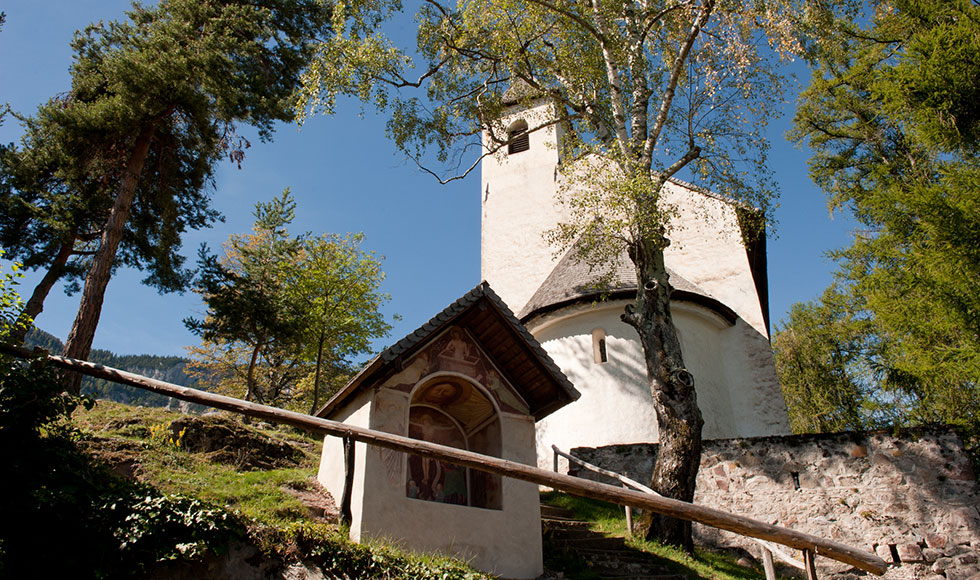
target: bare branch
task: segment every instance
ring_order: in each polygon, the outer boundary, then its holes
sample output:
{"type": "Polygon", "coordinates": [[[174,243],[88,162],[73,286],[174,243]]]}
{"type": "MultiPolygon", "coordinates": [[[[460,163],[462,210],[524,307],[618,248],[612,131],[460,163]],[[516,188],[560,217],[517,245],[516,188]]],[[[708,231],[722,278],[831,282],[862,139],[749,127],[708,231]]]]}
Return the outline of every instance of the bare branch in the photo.
{"type": "Polygon", "coordinates": [[[714,6],[714,0],[706,0],[705,4],[695,20],[681,49],[676,58],[662,99],[659,113],[645,145],[645,154],[651,155],[666,122],[674,96],[676,87],[692,47],[702,28],[709,18],[714,6]]]}

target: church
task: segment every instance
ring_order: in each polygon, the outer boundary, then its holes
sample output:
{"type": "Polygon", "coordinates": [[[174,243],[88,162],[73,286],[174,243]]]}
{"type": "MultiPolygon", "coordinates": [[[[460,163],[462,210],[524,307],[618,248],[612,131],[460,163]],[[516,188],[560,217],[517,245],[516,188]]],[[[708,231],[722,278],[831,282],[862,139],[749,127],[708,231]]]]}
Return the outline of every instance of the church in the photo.
{"type": "MultiPolygon", "coordinates": [[[[554,360],[582,396],[536,425],[537,459],[540,467],[551,467],[553,445],[566,452],[573,448],[658,441],[657,423],[648,388],[640,344],[635,330],[619,319],[625,307],[635,297],[636,283],[632,265],[625,253],[619,257],[614,284],[603,301],[592,284],[588,266],[569,253],[559,257],[542,236],[566,217],[558,199],[561,126],[554,125],[529,133],[520,133],[548,118],[551,104],[544,98],[524,106],[512,101],[502,124],[510,134],[523,136],[496,155],[483,160],[481,189],[482,209],[481,274],[554,360]]],[[[686,363],[695,378],[697,397],[704,419],[703,439],[717,439],[789,434],[789,423],[770,348],[765,244],[764,233],[746,245],[735,204],[710,192],[676,181],[668,184],[667,200],[679,210],[665,258],[674,292],[670,303],[686,363]]]]}
{"type": "MultiPolygon", "coordinates": [[[[508,146],[482,161],[482,274],[484,281],[416,330],[376,356],[316,414],[321,417],[548,469],[552,467],[553,449],[658,442],[659,432],[636,330],[619,320],[625,306],[636,294],[632,266],[624,254],[613,265],[616,279],[600,301],[588,268],[571,255],[556,256],[543,235],[563,220],[563,208],[556,200],[560,186],[559,127],[540,122],[552,109],[542,98],[528,105],[513,102],[501,122],[511,137],[508,146]],[[529,125],[548,128],[528,132],[529,125]]],[[[737,209],[723,197],[674,181],[668,192],[679,222],[666,256],[673,292],[670,304],[688,368],[694,376],[706,440],[788,434],[788,420],[769,345],[764,237],[745,243],[737,209]]],[[[542,571],[540,510],[537,485],[439,461],[326,437],[317,479],[339,500],[353,539],[386,538],[417,550],[453,554],[486,571],[510,578],[536,578],[542,571]]]]}

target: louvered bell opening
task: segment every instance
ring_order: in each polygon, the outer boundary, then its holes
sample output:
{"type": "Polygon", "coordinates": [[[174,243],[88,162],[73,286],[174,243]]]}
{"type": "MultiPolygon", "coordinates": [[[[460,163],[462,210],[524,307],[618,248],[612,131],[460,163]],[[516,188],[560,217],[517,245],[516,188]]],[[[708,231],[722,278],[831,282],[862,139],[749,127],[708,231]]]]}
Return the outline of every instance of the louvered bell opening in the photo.
{"type": "Polygon", "coordinates": [[[529,150],[529,134],[526,129],[515,129],[509,133],[508,154],[513,154],[529,150]]]}

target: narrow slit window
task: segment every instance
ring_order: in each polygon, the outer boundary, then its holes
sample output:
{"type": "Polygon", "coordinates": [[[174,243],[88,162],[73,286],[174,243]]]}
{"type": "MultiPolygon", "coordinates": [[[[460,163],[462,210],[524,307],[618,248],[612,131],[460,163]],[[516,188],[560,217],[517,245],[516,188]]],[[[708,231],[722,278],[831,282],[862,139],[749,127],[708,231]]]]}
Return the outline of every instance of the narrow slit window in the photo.
{"type": "Polygon", "coordinates": [[[593,346],[594,362],[600,364],[608,362],[606,338],[606,335],[603,329],[598,328],[593,331],[593,346]]]}
{"type": "Polygon", "coordinates": [[[508,131],[508,154],[513,154],[529,150],[529,136],[527,122],[520,120],[511,125],[508,131]]]}

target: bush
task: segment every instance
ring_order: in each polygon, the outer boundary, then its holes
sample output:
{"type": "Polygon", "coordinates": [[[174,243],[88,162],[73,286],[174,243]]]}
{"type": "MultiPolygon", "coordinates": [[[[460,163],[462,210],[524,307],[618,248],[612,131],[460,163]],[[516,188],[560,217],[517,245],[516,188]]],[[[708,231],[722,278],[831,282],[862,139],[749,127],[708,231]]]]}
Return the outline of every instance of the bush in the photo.
{"type": "Polygon", "coordinates": [[[196,558],[216,546],[219,551],[243,533],[244,527],[225,512],[194,499],[163,495],[151,487],[120,479],[80,451],[76,445],[77,432],[68,419],[79,404],[91,408],[93,400],[64,393],[57,375],[43,359],[15,360],[0,358],[0,462],[8,475],[0,499],[0,577],[132,578],[134,574],[159,561],[196,558]]]}

